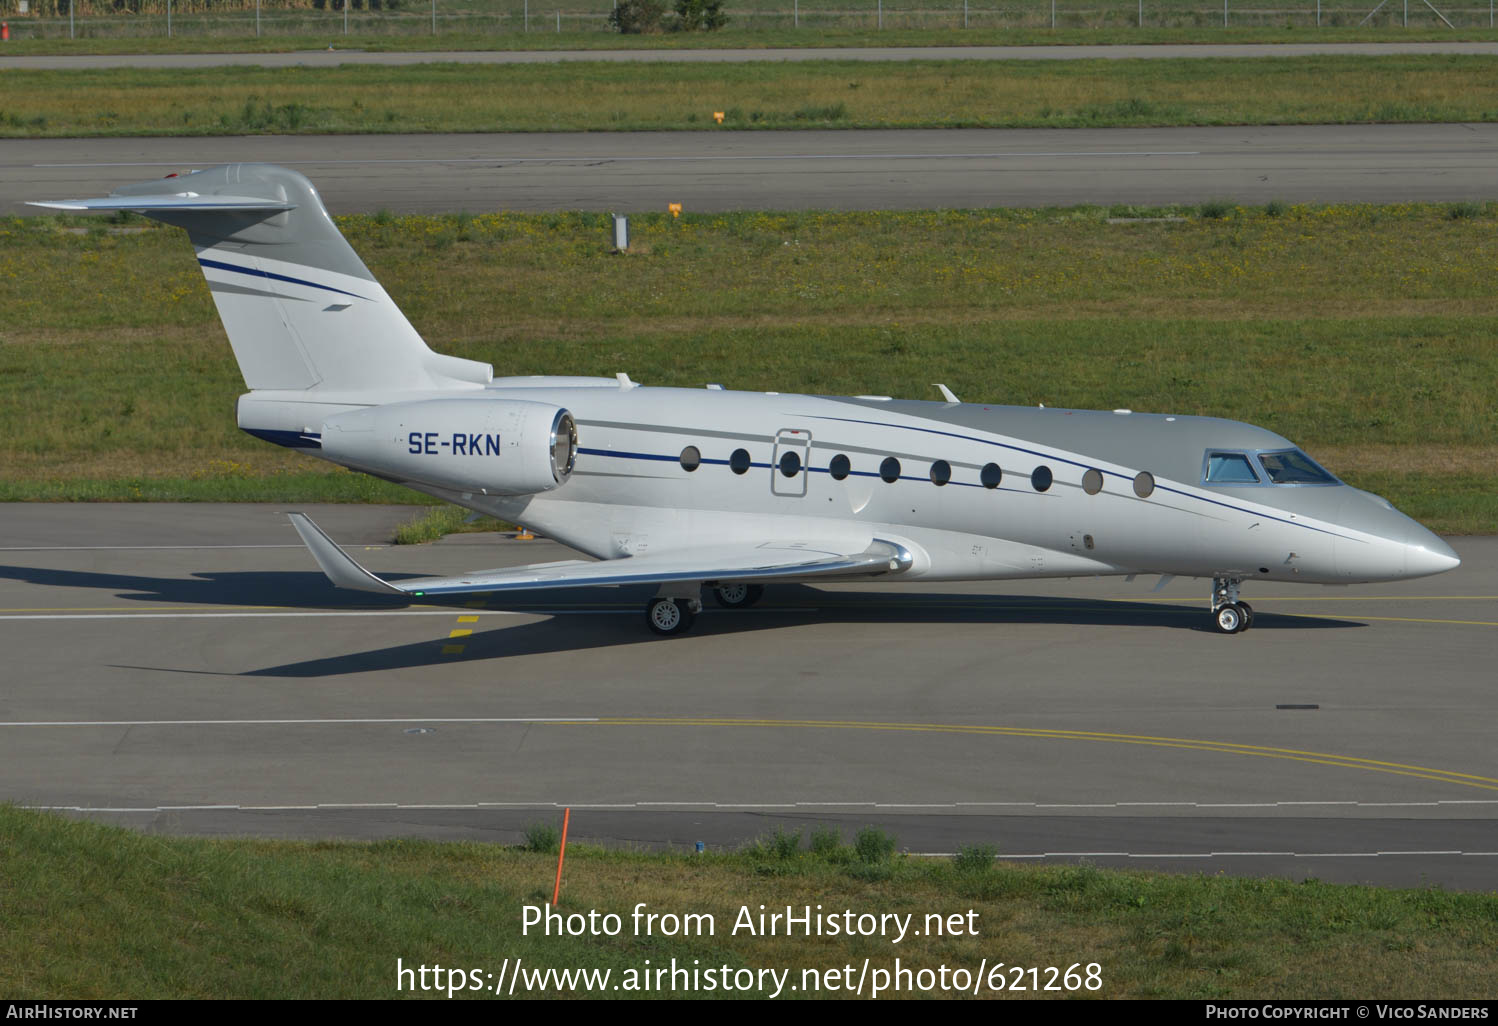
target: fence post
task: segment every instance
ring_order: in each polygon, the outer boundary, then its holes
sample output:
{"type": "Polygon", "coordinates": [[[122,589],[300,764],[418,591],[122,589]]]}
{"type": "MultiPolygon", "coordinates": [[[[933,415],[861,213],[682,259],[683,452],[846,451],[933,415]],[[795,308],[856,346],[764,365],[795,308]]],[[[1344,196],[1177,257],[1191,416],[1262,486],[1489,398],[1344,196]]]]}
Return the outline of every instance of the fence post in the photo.
{"type": "Polygon", "coordinates": [[[968,28],[969,20],[968,0],[964,0],[963,5],[963,25],[964,29],[968,28]]]}
{"type": "Polygon", "coordinates": [[[877,26],[881,31],[883,26],[882,9],[882,0],[877,0],[878,8],[878,17],[877,26]]]}
{"type": "Polygon", "coordinates": [[[166,8],[167,20],[167,37],[171,39],[172,33],[172,15],[171,0],[167,0],[166,8]]]}
{"type": "Polygon", "coordinates": [[[561,30],[560,19],[560,11],[561,10],[557,9],[556,14],[556,31],[559,35],[561,30]]]}
{"type": "Polygon", "coordinates": [[[525,0],[523,7],[523,17],[524,25],[523,29],[527,34],[529,22],[528,17],[528,0],[525,0]]]}
{"type": "Polygon", "coordinates": [[[1316,25],[1319,29],[1321,26],[1321,0],[1317,0],[1316,19],[1316,25]]]}
{"type": "Polygon", "coordinates": [[[351,0],[343,0],[343,34],[348,35],[348,13],[351,0]]]}
{"type": "Polygon", "coordinates": [[[793,28],[799,28],[799,0],[794,0],[793,7],[793,28]]]}
{"type": "Polygon", "coordinates": [[[1050,7],[1050,26],[1053,31],[1056,27],[1056,11],[1055,0],[1051,0],[1050,7]]]}
{"type": "Polygon", "coordinates": [[[1229,0],[1224,0],[1223,11],[1223,27],[1228,28],[1229,12],[1228,6],[1229,4],[1229,0]]]}
{"type": "Polygon", "coordinates": [[[431,32],[434,36],[437,32],[436,19],[436,0],[432,0],[431,5],[431,32]]]}
{"type": "Polygon", "coordinates": [[[75,37],[74,12],[75,0],[69,0],[69,17],[70,39],[74,39],[75,37]]]}
{"type": "Polygon", "coordinates": [[[256,0],[256,16],[255,25],[257,39],[261,34],[261,0],[256,0]]]}
{"type": "Polygon", "coordinates": [[[1138,27],[1143,28],[1143,0],[1139,0],[1138,9],[1138,27]]]}

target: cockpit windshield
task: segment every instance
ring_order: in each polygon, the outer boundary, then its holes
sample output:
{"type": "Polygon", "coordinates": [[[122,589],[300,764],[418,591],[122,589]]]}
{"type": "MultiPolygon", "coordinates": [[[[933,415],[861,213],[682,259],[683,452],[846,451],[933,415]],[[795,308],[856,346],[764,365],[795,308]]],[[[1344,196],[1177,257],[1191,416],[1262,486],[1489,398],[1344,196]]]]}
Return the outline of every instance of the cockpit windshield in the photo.
{"type": "Polygon", "coordinates": [[[1203,484],[1220,486],[1331,485],[1339,484],[1339,480],[1322,468],[1303,452],[1297,449],[1263,451],[1245,450],[1209,450],[1205,454],[1203,469],[1203,484]]]}
{"type": "Polygon", "coordinates": [[[1258,484],[1260,479],[1250,463],[1248,456],[1242,453],[1226,452],[1213,452],[1208,455],[1205,482],[1211,484],[1258,484]]]}
{"type": "Polygon", "coordinates": [[[1261,465],[1273,484],[1338,484],[1336,478],[1317,464],[1303,452],[1293,449],[1275,452],[1262,452],[1258,457],[1261,465]]]}

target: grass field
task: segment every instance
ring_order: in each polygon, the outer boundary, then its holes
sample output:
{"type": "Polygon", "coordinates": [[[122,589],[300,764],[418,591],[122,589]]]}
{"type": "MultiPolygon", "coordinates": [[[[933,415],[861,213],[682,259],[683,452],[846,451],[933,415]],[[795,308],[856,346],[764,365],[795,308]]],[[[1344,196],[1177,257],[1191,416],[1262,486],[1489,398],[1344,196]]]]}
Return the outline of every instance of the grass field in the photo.
{"type": "MultiPolygon", "coordinates": [[[[644,216],[632,219],[634,252],[610,256],[604,215],[355,216],[339,219],[350,240],[435,349],[494,363],[497,373],[629,374],[643,383],[935,398],[927,382],[944,380],[968,401],[1221,415],[1265,425],[1297,441],[1352,482],[1369,485],[1441,531],[1498,531],[1498,298],[1491,281],[1498,258],[1498,207],[1477,204],[1239,208],[1220,203],[1200,210],[1080,209],[644,216]],[[1166,214],[1181,221],[1129,220],[1166,214]]],[[[407,494],[237,433],[231,411],[242,384],[186,239],[174,229],[57,218],[0,220],[0,457],[6,468],[0,498],[392,500],[407,494]]]]}
{"type": "MultiPolygon", "coordinates": [[[[570,845],[560,911],[616,913],[626,925],[637,902],[656,912],[712,914],[713,937],[633,936],[630,926],[614,938],[522,936],[522,906],[548,901],[556,861],[549,853],[488,845],[396,841],[367,844],[160,838],[0,805],[0,992],[16,998],[383,998],[396,996],[396,961],[498,972],[507,958],[535,969],[597,967],[615,974],[666,964],[788,969],[797,985],[803,970],[892,965],[898,956],[906,967],[1057,966],[1098,963],[1102,988],[1077,996],[1161,998],[1490,998],[1498,989],[1498,896],[1173,875],[995,863],[974,849],[961,860],[889,857],[881,844],[849,845],[850,837],[781,835],[741,854],[693,856],[611,853],[570,845]],[[906,913],[976,913],[977,936],[908,937],[897,945],[882,939],[731,936],[740,906],[906,913]]],[[[585,834],[585,815],[572,828],[585,834]]]]}
{"type": "Polygon", "coordinates": [[[737,129],[951,127],[1028,127],[1490,121],[1498,118],[1498,63],[1485,56],[1429,55],[1384,57],[1341,56],[1235,60],[970,62],[965,61],[672,64],[631,65],[603,63],[515,66],[431,65],[318,69],[238,68],[7,72],[0,137],[81,136],[635,130],[719,130],[711,112],[726,111],[725,127],[737,129]]]}

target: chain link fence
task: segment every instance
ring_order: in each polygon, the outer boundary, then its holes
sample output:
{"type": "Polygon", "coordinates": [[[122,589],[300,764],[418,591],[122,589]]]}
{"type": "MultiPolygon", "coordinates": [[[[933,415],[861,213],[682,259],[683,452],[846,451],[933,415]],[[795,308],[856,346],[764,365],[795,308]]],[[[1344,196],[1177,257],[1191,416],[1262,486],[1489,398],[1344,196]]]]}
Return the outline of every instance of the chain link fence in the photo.
{"type": "MultiPolygon", "coordinates": [[[[457,34],[477,37],[531,33],[608,33],[612,0],[306,0],[296,3],[247,0],[0,0],[0,16],[8,22],[12,39],[172,37],[223,38],[266,36],[326,37],[335,45],[338,36],[407,36],[457,34]]],[[[730,28],[752,32],[831,28],[858,30],[1026,28],[1397,27],[1428,28],[1494,27],[1494,0],[1445,7],[1437,0],[1209,0],[765,0],[753,0],[749,6],[726,5],[730,28]]]]}

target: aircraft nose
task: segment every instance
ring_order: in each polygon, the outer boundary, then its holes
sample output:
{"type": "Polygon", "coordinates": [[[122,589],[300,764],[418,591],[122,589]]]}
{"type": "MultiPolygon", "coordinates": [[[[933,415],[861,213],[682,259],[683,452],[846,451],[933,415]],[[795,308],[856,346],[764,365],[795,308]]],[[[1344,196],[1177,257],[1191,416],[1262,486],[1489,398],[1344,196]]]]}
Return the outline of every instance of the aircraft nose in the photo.
{"type": "Polygon", "coordinates": [[[1455,551],[1437,535],[1418,525],[1412,525],[1406,541],[1406,572],[1408,576],[1415,577],[1437,574],[1458,568],[1461,561],[1455,551]]]}

